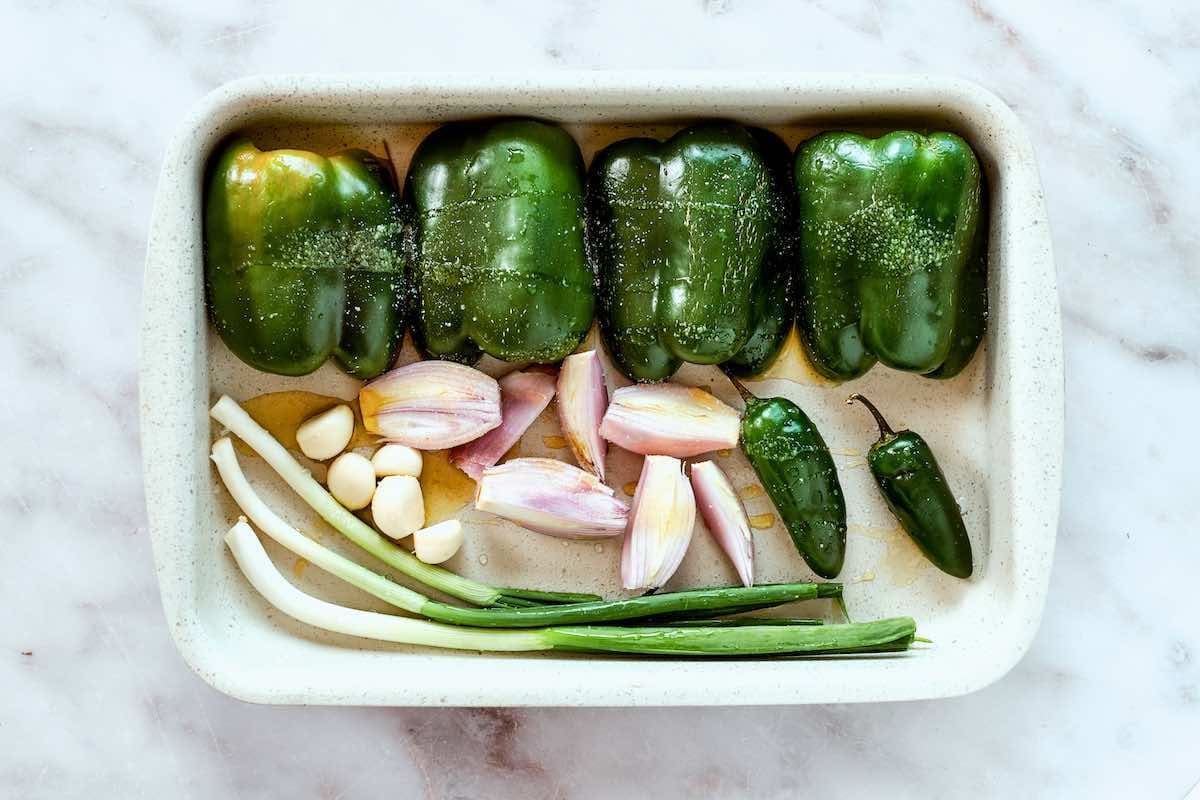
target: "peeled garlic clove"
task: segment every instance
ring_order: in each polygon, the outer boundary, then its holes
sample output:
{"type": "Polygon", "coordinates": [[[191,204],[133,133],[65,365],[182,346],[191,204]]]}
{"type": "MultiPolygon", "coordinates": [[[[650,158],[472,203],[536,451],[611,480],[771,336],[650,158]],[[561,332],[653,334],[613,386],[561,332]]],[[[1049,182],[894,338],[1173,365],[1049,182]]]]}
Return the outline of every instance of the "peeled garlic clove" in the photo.
{"type": "Polygon", "coordinates": [[[598,354],[593,350],[568,356],[562,363],[557,384],[557,409],[561,429],[579,466],[604,480],[607,443],[599,434],[599,426],[608,404],[608,396],[603,369],[598,354]]]}
{"type": "Polygon", "coordinates": [[[301,423],[296,432],[296,439],[302,453],[311,460],[322,461],[332,458],[345,449],[353,435],[354,423],[354,413],[348,405],[338,405],[314,416],[301,423]]]}
{"type": "Polygon", "coordinates": [[[613,489],[600,482],[595,476],[576,467],[553,459],[539,458],[519,458],[485,469],[477,485],[475,504],[477,509],[497,515],[536,532],[563,538],[595,538],[617,536],[624,532],[629,508],[616,497],[613,489]]]}
{"type": "Polygon", "coordinates": [[[674,384],[628,385],[615,391],[600,426],[599,432],[605,439],[631,452],[649,455],[666,455],[682,458],[737,446],[741,418],[737,411],[702,389],[674,384]]]}
{"type": "Polygon", "coordinates": [[[424,526],[425,520],[423,497],[419,482],[413,476],[389,476],[379,482],[371,502],[372,517],[378,529],[391,538],[402,539],[412,534],[424,526]]]}
{"type": "Polygon", "coordinates": [[[470,367],[446,361],[421,361],[392,370],[367,384],[360,390],[359,401],[366,430],[388,440],[423,450],[446,449],[474,440],[501,424],[500,392],[497,382],[489,376],[470,367]]]}
{"type": "Polygon", "coordinates": [[[713,461],[706,461],[691,466],[691,482],[699,511],[709,531],[733,564],[743,585],[749,587],[753,585],[753,545],[749,523],[745,510],[732,485],[723,471],[713,461]]]}
{"type": "Polygon", "coordinates": [[[682,462],[672,456],[646,456],[634,498],[622,550],[621,575],[625,589],[652,589],[662,587],[677,570],[691,541],[696,515],[696,505],[691,486],[683,473],[682,462]]]}
{"type": "Polygon", "coordinates": [[[423,457],[419,451],[409,446],[393,443],[383,445],[372,457],[371,461],[377,477],[381,478],[394,475],[408,475],[414,477],[420,477],[423,467],[423,457]]]}
{"type": "Polygon", "coordinates": [[[445,562],[456,554],[462,545],[464,537],[461,523],[457,520],[448,520],[429,527],[418,530],[413,534],[414,552],[419,560],[428,564],[439,564],[445,562]]]}
{"type": "Polygon", "coordinates": [[[327,473],[326,482],[330,492],[339,503],[349,510],[358,510],[366,507],[370,504],[376,488],[376,480],[375,469],[369,460],[360,454],[348,452],[339,456],[330,465],[327,473]]]}
{"type": "Polygon", "coordinates": [[[499,380],[501,399],[501,424],[478,439],[454,449],[450,457],[451,461],[470,477],[478,481],[485,469],[496,464],[500,459],[519,439],[547,406],[555,393],[555,375],[543,372],[512,372],[499,380]]]}

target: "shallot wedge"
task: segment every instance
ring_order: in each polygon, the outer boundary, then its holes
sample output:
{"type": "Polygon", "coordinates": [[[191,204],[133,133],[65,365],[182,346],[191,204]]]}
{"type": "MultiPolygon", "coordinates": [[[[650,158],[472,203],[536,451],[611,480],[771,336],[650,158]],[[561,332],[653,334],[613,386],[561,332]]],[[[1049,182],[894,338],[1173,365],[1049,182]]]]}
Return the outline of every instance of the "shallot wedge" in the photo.
{"type": "Polygon", "coordinates": [[[500,389],[495,379],[471,367],[444,361],[421,361],[391,370],[363,386],[358,396],[365,429],[388,440],[422,450],[447,449],[476,439],[501,424],[500,389]]]}
{"type": "Polygon", "coordinates": [[[607,444],[599,433],[599,427],[608,404],[608,394],[602,365],[596,350],[570,355],[562,362],[557,385],[557,409],[561,429],[579,466],[604,481],[607,444]]]}
{"type": "Polygon", "coordinates": [[[629,507],[616,497],[614,491],[591,474],[571,465],[553,459],[539,458],[518,458],[485,470],[478,482],[475,500],[475,508],[504,518],[533,531],[562,538],[597,538],[618,536],[626,529],[629,507]]]}
{"type": "Polygon", "coordinates": [[[625,589],[655,589],[664,585],[678,568],[691,541],[696,515],[696,504],[692,489],[682,470],[682,462],[673,457],[652,455],[645,458],[630,514],[622,551],[621,576],[625,589]]]}
{"type": "Polygon", "coordinates": [[[753,585],[753,545],[748,518],[741,502],[724,472],[712,460],[691,465],[691,482],[699,511],[709,531],[733,564],[743,585],[749,587],[753,585]]]}
{"type": "Polygon", "coordinates": [[[543,372],[521,371],[508,374],[499,380],[502,423],[478,439],[454,449],[450,458],[455,465],[471,478],[478,481],[485,469],[496,464],[505,453],[514,445],[548,405],[555,394],[556,380],[554,375],[543,372]]]}
{"type": "Polygon", "coordinates": [[[631,452],[648,455],[666,455],[683,458],[737,446],[741,418],[738,412],[703,389],[675,384],[628,385],[616,390],[601,423],[599,434],[607,440],[631,452]]]}

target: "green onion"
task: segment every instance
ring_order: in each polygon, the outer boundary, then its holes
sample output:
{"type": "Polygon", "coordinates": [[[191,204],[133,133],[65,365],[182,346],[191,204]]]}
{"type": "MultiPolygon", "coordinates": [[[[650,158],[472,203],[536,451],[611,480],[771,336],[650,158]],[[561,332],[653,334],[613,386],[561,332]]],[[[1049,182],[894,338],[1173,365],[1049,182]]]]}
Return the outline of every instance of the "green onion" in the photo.
{"type": "Polygon", "coordinates": [[[814,626],[806,625],[677,628],[673,627],[638,627],[581,626],[548,628],[541,631],[552,648],[588,652],[612,652],[680,656],[731,656],[796,654],[813,655],[896,652],[908,649],[915,634],[915,622],[906,616],[871,622],[814,626]]]}
{"type": "Polygon", "coordinates": [[[589,602],[601,599],[597,595],[585,593],[551,592],[536,590],[516,588],[500,588],[499,590],[509,599],[516,599],[534,601],[538,603],[550,602],[555,603],[574,603],[589,602]]]}
{"type": "Polygon", "coordinates": [[[824,619],[814,618],[753,617],[735,617],[723,619],[683,619],[671,622],[665,623],[668,627],[739,627],[751,625],[765,626],[778,625],[825,625],[824,619]]]}
{"type": "Polygon", "coordinates": [[[253,587],[278,610],[300,621],[322,629],[377,640],[436,647],[482,651],[515,651],[562,650],[686,656],[801,655],[886,652],[906,649],[915,634],[915,625],[909,617],[848,625],[800,626],[751,626],[728,628],[631,628],[600,626],[554,627],[530,630],[488,630],[447,625],[343,607],[309,596],[287,582],[272,563],[256,534],[244,520],[238,521],[225,538],[239,566],[253,587]]]}
{"type": "Polygon", "coordinates": [[[590,601],[567,604],[519,608],[461,608],[432,600],[416,591],[403,587],[306,537],[276,514],[257,494],[242,472],[230,439],[223,436],[212,445],[212,457],[221,478],[238,506],[261,530],[284,547],[318,567],[400,609],[442,622],[479,627],[540,627],[545,625],[612,622],[653,616],[659,622],[678,617],[709,617],[769,607],[793,601],[840,596],[842,585],[833,583],[769,584],[747,588],[733,587],[658,594],[611,601],[590,601]]]}
{"type": "MultiPolygon", "coordinates": [[[[441,567],[426,564],[379,533],[337,502],[279,442],[248,415],[233,399],[223,395],[210,410],[210,415],[241,439],[264,459],[296,493],[328,523],[352,542],[395,569],[424,584],[477,606],[530,606],[552,602],[577,602],[580,595],[539,592],[535,601],[527,591],[509,595],[503,590],[465,578],[441,567]]],[[[601,599],[592,595],[593,600],[601,599]]]]}

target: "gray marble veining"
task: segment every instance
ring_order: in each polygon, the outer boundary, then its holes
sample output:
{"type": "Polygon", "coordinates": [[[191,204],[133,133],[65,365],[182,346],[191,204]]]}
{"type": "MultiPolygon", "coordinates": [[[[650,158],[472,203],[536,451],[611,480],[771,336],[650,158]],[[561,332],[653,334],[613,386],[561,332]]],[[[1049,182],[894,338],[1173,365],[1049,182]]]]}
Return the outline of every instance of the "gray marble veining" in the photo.
{"type": "Polygon", "coordinates": [[[123,2],[102,5],[8,4],[1,39],[0,144],[7,155],[0,180],[0,434],[9,458],[0,474],[0,539],[8,568],[0,585],[0,786],[15,797],[306,796],[564,797],[660,796],[783,797],[812,792],[874,796],[1183,796],[1200,777],[1200,635],[1190,590],[1200,553],[1194,415],[1200,404],[1200,195],[1195,133],[1200,126],[1200,13],[1186,3],[817,2],[809,5],[743,0],[650,4],[637,2],[380,4],[352,15],[331,5],[217,2],[202,5],[123,2]],[[934,71],[976,79],[1005,98],[1025,120],[1038,149],[1055,242],[1067,347],[1067,457],[1061,530],[1045,620],[1030,655],[1000,684],[965,698],[927,703],[786,709],[594,710],[443,710],[259,708],[222,697],[191,675],[175,653],[161,615],[144,528],[137,437],[136,341],[142,260],[151,193],[165,140],[189,105],[220,82],[253,72],[413,69],[553,69],[562,67],[934,71]]]}

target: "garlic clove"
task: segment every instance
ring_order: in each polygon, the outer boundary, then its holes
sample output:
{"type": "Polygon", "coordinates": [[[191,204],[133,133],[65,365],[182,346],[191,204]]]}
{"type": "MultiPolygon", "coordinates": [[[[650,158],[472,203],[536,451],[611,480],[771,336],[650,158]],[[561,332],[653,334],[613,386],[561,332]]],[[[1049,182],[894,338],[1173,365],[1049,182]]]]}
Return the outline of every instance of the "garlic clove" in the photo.
{"type": "Polygon", "coordinates": [[[419,482],[413,476],[388,476],[379,482],[371,502],[372,517],[377,528],[392,539],[402,539],[412,534],[424,526],[425,518],[423,496],[419,482]]]}
{"type": "Polygon", "coordinates": [[[414,552],[418,559],[427,564],[441,564],[455,555],[463,543],[464,537],[461,523],[457,520],[447,520],[429,527],[418,530],[413,534],[414,552]]]}
{"type": "Polygon", "coordinates": [[[496,464],[500,459],[519,439],[547,406],[555,393],[555,375],[544,372],[521,371],[508,374],[499,380],[501,399],[501,424],[478,439],[454,449],[450,457],[451,461],[472,479],[478,480],[485,469],[496,464]]]}
{"type": "Polygon", "coordinates": [[[743,585],[749,587],[753,585],[753,544],[749,521],[742,503],[724,472],[712,460],[691,465],[691,482],[699,511],[709,531],[733,564],[743,585]]]}
{"type": "Polygon", "coordinates": [[[536,532],[563,538],[596,538],[618,536],[624,531],[629,508],[616,497],[614,491],[591,474],[571,465],[553,459],[539,458],[519,458],[485,469],[477,485],[475,504],[476,509],[497,515],[536,532]]]}
{"type": "Polygon", "coordinates": [[[632,452],[647,455],[666,455],[683,458],[737,446],[740,427],[740,417],[737,411],[703,389],[675,384],[651,384],[622,387],[614,392],[600,426],[599,433],[610,442],[632,452]]]}
{"type": "Polygon", "coordinates": [[[623,586],[627,589],[652,589],[662,587],[678,568],[691,541],[696,515],[696,504],[690,483],[683,474],[682,462],[673,457],[652,455],[645,458],[629,517],[622,551],[621,572],[623,586]]]}
{"type": "Polygon", "coordinates": [[[608,394],[602,365],[596,350],[570,355],[562,363],[557,384],[557,409],[561,429],[579,466],[604,480],[607,444],[599,433],[599,426],[608,405],[608,394]]]}
{"type": "Polygon", "coordinates": [[[376,479],[375,470],[370,460],[357,453],[347,452],[337,457],[330,465],[327,473],[326,482],[330,492],[343,506],[350,510],[361,510],[370,504],[376,489],[376,479]]]}
{"type": "Polygon", "coordinates": [[[320,461],[332,458],[344,450],[352,438],[354,427],[354,414],[349,405],[337,405],[310,418],[301,423],[296,432],[296,439],[302,453],[311,460],[320,461]]]}
{"type": "Polygon", "coordinates": [[[444,361],[421,361],[392,370],[363,386],[358,397],[366,429],[390,441],[425,450],[448,449],[476,439],[501,424],[500,391],[495,379],[471,367],[444,361]]]}
{"type": "Polygon", "coordinates": [[[371,461],[377,477],[381,478],[394,475],[407,475],[418,478],[421,474],[423,467],[423,458],[420,451],[402,444],[390,443],[380,448],[372,457],[371,461]]]}

